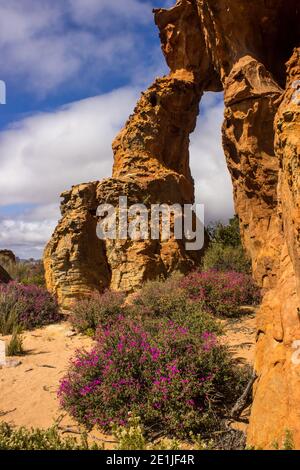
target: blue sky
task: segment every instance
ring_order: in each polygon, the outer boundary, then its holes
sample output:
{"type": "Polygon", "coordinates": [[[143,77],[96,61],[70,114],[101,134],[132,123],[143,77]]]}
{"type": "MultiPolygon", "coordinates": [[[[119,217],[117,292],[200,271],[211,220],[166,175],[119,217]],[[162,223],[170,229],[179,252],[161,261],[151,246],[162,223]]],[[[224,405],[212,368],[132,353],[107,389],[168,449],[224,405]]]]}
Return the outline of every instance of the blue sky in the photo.
{"type": "Polygon", "coordinates": [[[34,112],[51,111],[62,104],[98,95],[132,83],[144,87],[150,74],[168,71],[161,56],[157,30],[153,20],[152,8],[170,5],[173,1],[155,0],[33,0],[0,0],[0,48],[2,60],[1,69],[1,79],[7,83],[8,100],[6,108],[0,108],[0,129],[12,122],[34,112]]]}
{"type": "MultiPolygon", "coordinates": [[[[59,194],[72,185],[110,176],[112,163],[111,142],[130,114],[140,93],[158,76],[168,72],[162,55],[157,30],[153,20],[152,8],[171,6],[176,0],[12,0],[0,0],[0,44],[1,64],[0,79],[5,81],[7,88],[7,104],[0,107],[0,248],[12,248],[18,256],[39,258],[59,218],[59,194]]],[[[197,129],[191,140],[191,164],[196,183],[197,201],[206,203],[206,220],[226,219],[233,214],[231,187],[221,148],[220,126],[222,121],[223,107],[220,95],[205,94],[197,129]]]]}

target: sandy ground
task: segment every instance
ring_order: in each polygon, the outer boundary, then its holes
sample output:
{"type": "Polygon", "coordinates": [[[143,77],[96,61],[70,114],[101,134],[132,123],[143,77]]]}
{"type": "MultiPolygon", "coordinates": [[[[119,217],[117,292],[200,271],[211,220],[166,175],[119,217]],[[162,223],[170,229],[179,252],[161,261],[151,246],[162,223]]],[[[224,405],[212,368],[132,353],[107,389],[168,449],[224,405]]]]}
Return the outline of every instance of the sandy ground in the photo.
{"type": "Polygon", "coordinates": [[[249,307],[249,314],[241,318],[232,319],[221,321],[224,327],[225,335],[223,341],[229,346],[235,357],[239,359],[242,364],[248,364],[252,365],[254,361],[256,330],[256,325],[255,310],[249,307]]]}
{"type": "MultiPolygon", "coordinates": [[[[23,334],[26,355],[16,359],[20,360],[21,364],[16,367],[6,368],[0,368],[0,422],[4,421],[16,426],[47,428],[53,425],[55,420],[59,420],[61,428],[67,429],[78,430],[77,426],[71,418],[60,409],[56,393],[60,380],[67,370],[69,361],[77,349],[90,348],[92,344],[92,339],[79,335],[73,336],[69,323],[57,324],[23,334]]],[[[240,357],[242,362],[253,363],[255,336],[255,316],[251,314],[242,319],[228,320],[223,322],[226,334],[223,341],[231,347],[236,357],[240,357]]],[[[112,439],[94,431],[91,438],[108,440],[112,439]]],[[[105,448],[111,448],[111,444],[107,444],[105,448]]],[[[9,340],[0,336],[1,340],[9,340]]]]}
{"type": "MultiPolygon", "coordinates": [[[[92,339],[79,335],[73,336],[69,323],[62,323],[22,334],[26,355],[15,359],[22,363],[16,367],[0,367],[0,422],[6,422],[14,426],[24,426],[28,428],[48,428],[58,421],[60,428],[77,432],[80,430],[72,418],[59,408],[59,404],[56,393],[61,379],[64,375],[68,368],[69,361],[77,349],[90,348],[92,344],[92,339]]],[[[95,440],[98,444],[111,438],[104,435],[97,431],[93,431],[90,435],[91,440],[95,440]]],[[[10,338],[0,336],[0,340],[6,340],[10,338]]],[[[111,443],[107,443],[106,448],[111,448],[111,443]]]]}

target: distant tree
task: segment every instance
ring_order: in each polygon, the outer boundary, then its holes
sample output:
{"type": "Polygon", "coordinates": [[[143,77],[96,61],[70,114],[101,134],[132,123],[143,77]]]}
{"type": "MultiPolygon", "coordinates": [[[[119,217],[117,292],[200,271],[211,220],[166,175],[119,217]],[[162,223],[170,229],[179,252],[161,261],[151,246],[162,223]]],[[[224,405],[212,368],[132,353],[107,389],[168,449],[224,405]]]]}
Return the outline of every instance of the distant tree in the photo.
{"type": "Polygon", "coordinates": [[[219,271],[234,271],[246,273],[251,273],[251,264],[242,245],[238,217],[234,216],[227,225],[221,222],[217,222],[208,226],[207,229],[210,241],[209,245],[203,260],[203,270],[215,269],[219,271]]]}
{"type": "Polygon", "coordinates": [[[229,224],[226,225],[219,221],[215,223],[208,226],[208,232],[210,240],[214,242],[220,243],[224,246],[228,246],[235,247],[241,246],[241,240],[239,222],[237,215],[229,220],[229,224]]]}

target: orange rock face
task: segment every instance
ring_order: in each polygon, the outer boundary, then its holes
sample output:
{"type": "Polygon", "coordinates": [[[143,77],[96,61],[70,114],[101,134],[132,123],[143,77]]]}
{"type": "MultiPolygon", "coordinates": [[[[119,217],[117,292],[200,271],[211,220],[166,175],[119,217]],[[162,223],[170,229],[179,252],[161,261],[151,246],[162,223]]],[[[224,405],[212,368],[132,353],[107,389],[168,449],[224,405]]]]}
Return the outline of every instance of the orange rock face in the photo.
{"type": "Polygon", "coordinates": [[[120,240],[100,241],[96,235],[96,208],[101,203],[113,203],[121,195],[126,195],[131,203],[192,203],[194,199],[194,185],[189,166],[189,135],[194,130],[200,101],[204,91],[224,91],[225,109],[223,141],[226,160],[232,178],[235,206],[245,247],[252,259],[254,277],[264,291],[264,299],[257,317],[257,343],[255,365],[257,375],[248,438],[249,444],[269,449],[276,440],[280,442],[286,430],[293,432],[296,447],[300,449],[300,366],[296,349],[300,336],[300,221],[299,202],[300,168],[300,95],[297,90],[300,78],[300,49],[293,49],[300,44],[300,12],[298,0],[179,0],[171,10],[155,10],[155,21],[159,29],[163,52],[170,69],[170,75],[159,79],[143,94],[131,116],[113,144],[114,158],[113,179],[78,186],[63,195],[62,218],[44,254],[48,288],[58,295],[62,307],[69,308],[73,301],[97,289],[133,290],[145,280],[177,270],[190,270],[199,260],[201,253],[186,252],[183,242],[174,239],[134,241],[120,240]]]}

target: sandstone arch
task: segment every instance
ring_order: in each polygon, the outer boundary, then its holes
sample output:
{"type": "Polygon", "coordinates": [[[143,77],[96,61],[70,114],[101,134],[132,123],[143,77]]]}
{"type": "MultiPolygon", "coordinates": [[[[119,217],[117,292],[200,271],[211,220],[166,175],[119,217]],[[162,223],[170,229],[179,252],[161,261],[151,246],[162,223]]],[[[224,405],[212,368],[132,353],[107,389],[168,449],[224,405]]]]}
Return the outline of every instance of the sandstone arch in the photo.
{"type": "Polygon", "coordinates": [[[147,241],[141,244],[118,241],[104,244],[95,238],[95,209],[100,202],[112,202],[122,192],[134,203],[146,198],[150,202],[193,202],[194,187],[189,168],[189,135],[194,129],[200,101],[203,91],[224,91],[226,108],[223,129],[223,141],[226,159],[232,178],[236,211],[239,216],[244,244],[252,259],[254,277],[264,290],[264,300],[257,319],[257,345],[255,366],[257,373],[248,439],[250,444],[266,448],[276,439],[280,439],[287,428],[293,432],[296,445],[300,449],[300,366],[292,362],[293,342],[300,339],[299,309],[300,283],[299,199],[300,107],[292,98],[294,91],[290,85],[300,78],[300,10],[297,0],[180,0],[169,10],[155,9],[155,20],[160,32],[163,52],[170,69],[170,75],[157,80],[142,96],[134,112],[113,144],[115,160],[112,179],[78,186],[63,195],[62,219],[46,249],[45,262],[48,288],[57,294],[64,307],[69,307],[73,300],[93,290],[108,287],[130,290],[149,277],[168,273],[175,269],[187,270],[196,262],[199,255],[185,252],[183,245],[173,241],[162,243],[147,241]]]}

